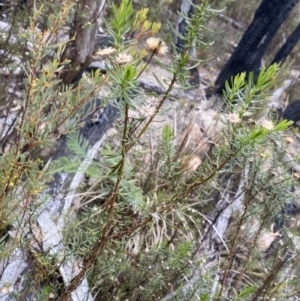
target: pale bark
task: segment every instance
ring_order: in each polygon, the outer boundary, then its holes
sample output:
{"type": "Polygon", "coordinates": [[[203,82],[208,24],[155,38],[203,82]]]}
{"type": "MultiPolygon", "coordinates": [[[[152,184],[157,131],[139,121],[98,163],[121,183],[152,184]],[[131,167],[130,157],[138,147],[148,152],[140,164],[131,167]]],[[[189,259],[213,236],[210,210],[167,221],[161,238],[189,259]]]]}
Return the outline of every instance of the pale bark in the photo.
{"type": "MultiPolygon", "coordinates": [[[[116,108],[109,106],[106,107],[96,123],[91,123],[92,115],[87,118],[85,127],[81,129],[80,133],[87,139],[90,144],[86,159],[82,163],[79,169],[82,170],[74,175],[61,172],[54,175],[54,180],[49,184],[49,188],[40,195],[40,200],[45,202],[35,211],[36,223],[31,221],[32,217],[30,211],[25,213],[20,212],[21,220],[15,226],[16,229],[22,229],[21,234],[18,230],[8,231],[12,239],[16,239],[20,234],[23,239],[29,240],[30,249],[17,249],[11,250],[11,255],[9,259],[0,261],[0,283],[3,285],[0,288],[0,295],[1,301],[11,300],[11,293],[18,293],[30,298],[35,296],[43,286],[36,284],[34,288],[30,286],[26,277],[31,274],[33,261],[32,254],[47,253],[58,261],[56,262],[59,273],[63,279],[66,288],[73,278],[78,275],[81,270],[81,260],[73,256],[65,256],[68,252],[66,247],[63,243],[63,230],[69,221],[67,215],[73,203],[74,195],[79,184],[83,181],[84,175],[82,171],[88,167],[93,161],[106,136],[106,132],[112,125],[113,119],[117,112],[116,108]]],[[[71,294],[71,301],[93,300],[86,277],[83,277],[81,283],[71,294]]],[[[63,137],[57,149],[57,151],[49,161],[48,164],[54,159],[71,154],[65,143],[65,138],[63,137]]]]}
{"type": "MultiPolygon", "coordinates": [[[[77,82],[81,77],[83,70],[89,63],[95,47],[95,38],[98,28],[98,24],[102,22],[100,17],[105,5],[106,0],[86,0],[84,1],[79,1],[77,5],[71,34],[75,34],[75,40],[70,42],[67,47],[63,60],[66,59],[71,60],[70,65],[65,68],[61,75],[61,78],[65,84],[72,84],[77,82]]],[[[74,38],[71,35],[70,38],[74,38]]]]}

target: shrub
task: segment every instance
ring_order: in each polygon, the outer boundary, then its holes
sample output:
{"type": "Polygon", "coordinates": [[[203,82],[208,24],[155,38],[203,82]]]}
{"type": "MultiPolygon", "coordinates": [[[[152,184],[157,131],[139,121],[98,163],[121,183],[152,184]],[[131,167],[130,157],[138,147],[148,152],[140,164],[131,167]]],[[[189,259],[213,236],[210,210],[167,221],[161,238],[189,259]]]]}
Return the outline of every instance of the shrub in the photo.
{"type": "Polygon", "coordinates": [[[21,282],[23,288],[18,291],[16,283],[2,282],[2,292],[17,300],[26,298],[67,300],[71,296],[76,299],[94,296],[95,300],[153,300],[173,298],[179,300],[207,300],[211,299],[254,300],[267,297],[283,299],[296,294],[295,278],[292,273],[299,254],[286,251],[297,243],[298,237],[290,231],[284,238],[284,247],[274,246],[274,250],[264,254],[257,246],[266,230],[277,219],[277,236],[286,214],[282,210],[293,198],[287,187],[294,185],[294,181],[283,162],[284,152],[273,144],[292,123],[284,120],[275,125],[269,118],[265,103],[278,68],[274,65],[262,71],[255,85],[250,75],[248,83],[244,73],[235,77],[231,86],[227,85],[224,94],[226,110],[219,112],[222,125],[218,128],[214,142],[207,149],[199,165],[191,170],[184,167],[189,154],[184,143],[177,143],[175,129],[168,124],[162,127],[152,150],[146,138],[155,118],[161,111],[174,90],[183,91],[191,88],[187,80],[190,60],[189,49],[195,45],[202,48],[202,35],[207,21],[213,12],[206,1],[196,7],[187,24],[186,48],[180,53],[176,51],[173,40],[165,41],[155,37],[161,25],[147,21],[147,8],[134,13],[130,0],[123,0],[119,7],[112,5],[112,16],[106,27],[113,39],[112,46],[95,53],[105,60],[105,74],[98,72],[82,77],[77,85],[63,85],[57,75],[69,66],[70,61],[61,61],[67,42],[57,42],[55,38],[73,7],[71,2],[65,2],[59,14],[49,16],[49,27],[42,32],[36,28],[37,10],[28,28],[19,37],[30,43],[28,60],[24,65],[26,76],[23,108],[18,118],[15,144],[0,158],[2,169],[0,173],[1,266],[3,279],[11,279],[5,274],[13,262],[30,267],[21,282]],[[171,75],[162,81],[159,74],[154,75],[162,94],[147,93],[141,88],[139,79],[151,64],[157,64],[171,75]],[[109,112],[117,112],[114,120],[115,134],[103,143],[105,133],[90,139],[91,131],[109,121],[109,112]],[[174,54],[170,63],[163,60],[168,48],[174,54]],[[128,41],[122,36],[135,31],[135,37],[128,41]],[[102,89],[101,101],[93,100],[102,89]],[[75,211],[71,206],[72,200],[79,203],[75,211]],[[85,174],[89,183],[82,183],[85,174]],[[45,154],[47,149],[55,155],[45,154]]]}

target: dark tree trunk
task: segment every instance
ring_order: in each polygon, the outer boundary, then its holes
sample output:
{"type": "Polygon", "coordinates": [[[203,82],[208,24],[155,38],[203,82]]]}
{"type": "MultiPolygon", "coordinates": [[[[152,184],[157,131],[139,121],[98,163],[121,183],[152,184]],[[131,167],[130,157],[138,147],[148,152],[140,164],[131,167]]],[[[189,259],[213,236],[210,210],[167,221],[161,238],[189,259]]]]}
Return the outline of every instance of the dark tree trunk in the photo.
{"type": "Polygon", "coordinates": [[[299,41],[300,35],[300,23],[289,37],[285,43],[276,55],[271,64],[278,63],[283,63],[290,54],[294,47],[297,43],[299,41]]]}
{"type": "Polygon", "coordinates": [[[253,21],[244,34],[239,44],[219,75],[215,83],[216,88],[216,92],[221,93],[224,88],[225,82],[230,80],[231,77],[242,72],[250,72],[259,73],[261,66],[261,61],[265,53],[276,33],[289,14],[297,3],[299,0],[288,0],[284,1],[280,0],[263,0],[256,12],[253,21]]]}

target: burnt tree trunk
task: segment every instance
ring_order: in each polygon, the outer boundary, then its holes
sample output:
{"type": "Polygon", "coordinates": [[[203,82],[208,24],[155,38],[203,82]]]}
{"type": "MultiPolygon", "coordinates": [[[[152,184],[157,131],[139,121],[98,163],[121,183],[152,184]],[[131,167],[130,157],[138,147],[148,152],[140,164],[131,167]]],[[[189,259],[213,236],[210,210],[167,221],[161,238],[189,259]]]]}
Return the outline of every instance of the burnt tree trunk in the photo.
{"type": "Polygon", "coordinates": [[[300,23],[293,32],[288,38],[284,45],[282,47],[276,55],[271,64],[278,63],[283,63],[290,54],[294,47],[298,42],[300,37],[300,23]]]}
{"type": "Polygon", "coordinates": [[[261,66],[261,61],[270,44],[276,33],[289,14],[297,3],[299,0],[288,0],[284,1],[280,0],[263,0],[255,13],[253,21],[244,34],[239,44],[219,75],[215,83],[217,93],[221,93],[224,88],[226,81],[230,81],[230,78],[241,72],[250,72],[259,73],[261,66]]]}

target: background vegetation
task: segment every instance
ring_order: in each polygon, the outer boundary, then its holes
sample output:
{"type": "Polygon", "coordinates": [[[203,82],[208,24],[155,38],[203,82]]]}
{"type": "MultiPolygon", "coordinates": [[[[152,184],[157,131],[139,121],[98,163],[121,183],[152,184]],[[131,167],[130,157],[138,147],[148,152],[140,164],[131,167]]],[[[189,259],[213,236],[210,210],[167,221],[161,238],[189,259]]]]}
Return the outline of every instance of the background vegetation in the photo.
{"type": "MultiPolygon", "coordinates": [[[[6,300],[279,300],[299,300],[300,294],[297,279],[299,268],[299,225],[294,217],[298,211],[298,157],[293,158],[286,153],[287,143],[291,143],[291,122],[273,118],[274,109],[267,105],[274,89],[279,86],[291,68],[297,69],[298,58],[296,53],[280,71],[276,65],[262,70],[256,83],[243,73],[235,77],[232,87],[227,86],[218,108],[214,109],[216,117],[209,135],[192,147],[188,142],[191,138],[191,124],[182,130],[182,137],[175,123],[157,121],[158,116],[166,120],[173,103],[188,99],[189,116],[193,115],[197,102],[206,102],[206,98],[189,84],[190,50],[197,45],[197,67],[200,73],[206,69],[206,85],[211,84],[243,32],[230,27],[219,15],[220,11],[246,28],[259,1],[242,2],[238,1],[203,1],[195,6],[189,21],[185,50],[179,54],[174,45],[177,2],[160,1],[156,6],[145,2],[132,3],[125,0],[108,3],[102,25],[113,41],[104,48],[97,44],[86,51],[87,61],[80,61],[83,53],[76,52],[80,40],[95,29],[95,17],[89,14],[94,2],[77,3],[73,1],[55,2],[4,3],[3,10],[11,27],[2,29],[0,40],[1,56],[1,112],[3,119],[1,131],[0,184],[0,271],[1,299],[6,300]],[[159,67],[160,72],[153,75],[155,82],[150,90],[143,81],[155,67],[159,67]],[[90,71],[89,61],[103,61],[100,70],[90,71]]],[[[276,44],[284,43],[279,38],[292,31],[297,13],[296,9],[283,27],[276,44]]],[[[270,56],[277,52],[276,47],[270,47],[270,56]]]]}

